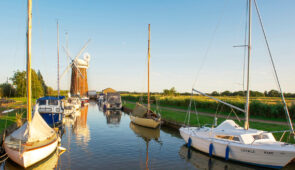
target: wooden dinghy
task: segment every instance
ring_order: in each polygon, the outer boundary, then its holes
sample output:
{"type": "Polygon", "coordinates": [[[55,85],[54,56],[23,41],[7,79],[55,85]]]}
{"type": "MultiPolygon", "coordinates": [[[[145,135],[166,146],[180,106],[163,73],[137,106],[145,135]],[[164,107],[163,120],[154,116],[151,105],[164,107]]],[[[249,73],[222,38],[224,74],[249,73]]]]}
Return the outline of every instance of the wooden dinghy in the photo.
{"type": "Polygon", "coordinates": [[[159,127],[159,126],[161,122],[161,117],[157,114],[153,113],[150,109],[148,112],[148,108],[138,103],[137,103],[135,108],[130,116],[131,121],[136,124],[142,126],[151,128],[155,128],[159,127]]]}

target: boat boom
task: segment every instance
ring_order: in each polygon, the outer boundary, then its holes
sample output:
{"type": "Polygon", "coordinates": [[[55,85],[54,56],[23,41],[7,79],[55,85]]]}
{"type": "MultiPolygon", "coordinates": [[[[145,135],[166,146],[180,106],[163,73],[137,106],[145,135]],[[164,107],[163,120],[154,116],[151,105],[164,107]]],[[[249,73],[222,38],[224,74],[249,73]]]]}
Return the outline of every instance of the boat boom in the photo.
{"type": "Polygon", "coordinates": [[[221,100],[208,95],[204,93],[194,89],[191,90],[202,95],[210,98],[214,100],[230,107],[237,110],[242,112],[245,113],[245,110],[231,104],[225,102],[221,100]]]}

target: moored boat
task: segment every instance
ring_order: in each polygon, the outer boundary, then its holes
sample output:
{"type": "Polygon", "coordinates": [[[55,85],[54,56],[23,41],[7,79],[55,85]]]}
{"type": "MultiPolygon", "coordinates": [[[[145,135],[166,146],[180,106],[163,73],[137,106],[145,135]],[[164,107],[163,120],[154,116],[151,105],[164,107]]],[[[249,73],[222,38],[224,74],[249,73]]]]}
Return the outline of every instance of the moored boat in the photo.
{"type": "Polygon", "coordinates": [[[147,107],[138,103],[137,102],[136,106],[130,116],[131,121],[136,124],[139,125],[146,127],[153,128],[158,128],[161,123],[161,118],[160,114],[158,114],[152,111],[150,107],[150,79],[149,75],[150,61],[150,23],[148,26],[149,37],[148,42],[148,94],[148,103],[147,107]]]}
{"type": "MultiPolygon", "coordinates": [[[[290,135],[294,137],[294,130],[288,109],[279,81],[269,47],[268,51],[272,64],[277,85],[278,85],[283,105],[290,128],[290,130],[282,130],[283,135],[281,137],[280,141],[277,141],[273,135],[274,132],[270,132],[249,128],[250,88],[249,84],[250,80],[250,76],[249,72],[250,68],[251,48],[251,16],[252,0],[248,0],[249,27],[248,30],[248,44],[244,46],[248,48],[247,79],[247,88],[245,108],[243,109],[213,97],[192,88],[192,93],[195,92],[212,99],[229,107],[245,114],[244,128],[241,127],[232,120],[226,120],[216,127],[213,126],[209,127],[201,126],[203,127],[193,127],[185,126],[180,128],[179,130],[182,137],[189,146],[213,156],[224,158],[226,160],[232,160],[244,163],[266,167],[273,168],[281,168],[285,166],[289,163],[295,160],[295,145],[283,142],[281,140],[287,131],[290,135]]],[[[255,5],[258,16],[263,32],[266,44],[268,45],[261,18],[256,1],[254,0],[255,5]]],[[[190,116],[188,116],[188,123],[189,121],[190,116]]]]}
{"type": "Polygon", "coordinates": [[[32,81],[31,68],[31,40],[32,18],[32,0],[28,0],[28,7],[27,40],[27,66],[26,70],[27,86],[27,122],[20,127],[5,138],[3,146],[9,158],[21,166],[26,168],[38,162],[47,157],[56,150],[59,138],[56,132],[50,127],[48,125],[40,115],[38,105],[37,103],[35,107],[33,117],[32,114],[32,98],[31,85],[32,81]]]}
{"type": "Polygon", "coordinates": [[[38,106],[36,106],[32,120],[30,123],[27,122],[21,127],[5,138],[4,145],[5,150],[9,158],[21,166],[25,168],[30,166],[42,160],[48,156],[55,151],[58,143],[58,136],[56,132],[51,128],[47,124],[43,119],[38,112],[38,106]]]}
{"type": "Polygon", "coordinates": [[[272,133],[254,129],[250,129],[246,130],[238,125],[232,120],[226,120],[215,128],[209,127],[184,127],[180,128],[180,133],[182,138],[194,148],[201,151],[211,155],[223,158],[227,160],[232,160],[249,164],[273,168],[281,168],[291,162],[295,157],[295,149],[294,145],[282,142],[276,141],[272,133]]]}
{"type": "Polygon", "coordinates": [[[161,122],[161,117],[154,113],[150,110],[149,112],[147,108],[144,105],[137,103],[130,116],[131,121],[136,124],[142,126],[151,128],[155,128],[159,127],[159,126],[161,122]]]}
{"type": "Polygon", "coordinates": [[[50,126],[54,126],[61,123],[62,122],[64,109],[62,101],[65,97],[63,96],[57,97],[47,96],[38,99],[37,102],[39,105],[39,112],[40,114],[43,118],[50,126]]]}

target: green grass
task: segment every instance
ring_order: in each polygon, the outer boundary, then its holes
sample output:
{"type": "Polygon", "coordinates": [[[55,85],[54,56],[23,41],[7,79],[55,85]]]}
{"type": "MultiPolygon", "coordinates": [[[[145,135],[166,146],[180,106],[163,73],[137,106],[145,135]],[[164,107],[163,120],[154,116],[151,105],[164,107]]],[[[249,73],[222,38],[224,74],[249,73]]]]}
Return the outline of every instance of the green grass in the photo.
{"type": "MultiPolygon", "coordinates": [[[[165,109],[161,109],[161,112],[160,112],[162,119],[170,121],[181,124],[184,124],[186,114],[182,112],[173,111],[165,109]]],[[[287,130],[290,128],[286,125],[276,125],[264,123],[250,121],[249,123],[251,128],[256,129],[267,131],[276,131],[287,130]]],[[[214,118],[209,116],[199,115],[198,116],[200,125],[211,124],[213,124],[214,118]]],[[[190,125],[193,126],[199,126],[196,114],[191,114],[190,117],[190,125]]],[[[124,102],[124,107],[131,109],[135,108],[135,103],[124,102]]],[[[286,138],[290,135],[286,133],[282,141],[293,143],[295,143],[294,139],[293,138],[289,140],[286,138]]],[[[279,141],[282,134],[282,133],[274,133],[275,138],[279,141]]],[[[218,118],[218,124],[219,124],[225,120],[224,118],[218,118]]],[[[239,125],[243,127],[244,122],[242,121],[240,122],[236,121],[239,125]]],[[[155,106],[151,106],[152,109],[156,109],[155,106]]]]}
{"type": "MultiPolygon", "coordinates": [[[[16,117],[16,113],[23,113],[22,117],[25,118],[26,116],[26,109],[24,108],[19,108],[11,112],[1,115],[0,116],[0,134],[2,134],[4,130],[13,124],[16,123],[17,119],[16,117]]],[[[1,106],[0,109],[1,112],[5,110],[12,109],[13,109],[21,105],[27,104],[26,103],[26,98],[24,97],[20,97],[16,98],[10,98],[12,99],[16,101],[16,102],[8,104],[8,105],[1,106]]],[[[33,102],[34,104],[34,99],[33,102]]]]}
{"type": "MultiPolygon", "coordinates": [[[[271,98],[259,97],[261,98],[256,97],[251,99],[253,100],[250,103],[250,112],[251,118],[278,121],[286,121],[285,111],[284,110],[283,105],[279,102],[279,98],[271,98]]],[[[227,114],[233,111],[230,107],[226,106],[215,101],[202,96],[192,96],[192,107],[196,106],[197,110],[201,112],[211,113],[215,114],[217,109],[218,114],[229,115],[227,114]]],[[[156,101],[161,106],[182,109],[187,110],[191,100],[191,96],[172,96],[152,95],[151,97],[152,103],[156,103],[152,101],[156,101]]],[[[231,97],[226,97],[222,96],[220,97],[216,97],[222,100],[236,106],[240,108],[244,108],[244,98],[239,96],[231,97]]],[[[146,96],[142,96],[133,94],[122,94],[122,99],[125,100],[137,102],[141,99],[146,102],[147,101],[146,96]]],[[[294,99],[288,99],[288,106],[291,118],[295,120],[295,106],[294,99]]],[[[243,117],[243,112],[235,111],[239,116],[243,117]]]]}
{"type": "Polygon", "coordinates": [[[12,112],[10,112],[6,114],[0,116],[0,134],[2,134],[4,130],[13,124],[16,123],[17,119],[16,117],[16,113],[23,113],[22,117],[25,118],[26,116],[26,110],[22,109],[17,109],[12,112]]]}

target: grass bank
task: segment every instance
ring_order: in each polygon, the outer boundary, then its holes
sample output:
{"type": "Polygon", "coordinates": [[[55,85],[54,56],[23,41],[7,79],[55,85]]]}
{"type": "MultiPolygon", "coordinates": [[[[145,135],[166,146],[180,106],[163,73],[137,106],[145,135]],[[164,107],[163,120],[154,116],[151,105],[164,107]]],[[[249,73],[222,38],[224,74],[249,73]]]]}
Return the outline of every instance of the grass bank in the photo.
{"type": "MultiPolygon", "coordinates": [[[[264,119],[278,121],[285,121],[286,119],[285,112],[283,106],[278,98],[269,97],[269,98],[265,97],[261,98],[256,97],[251,99],[250,106],[250,114],[252,118],[264,119]]],[[[232,112],[232,109],[213,100],[203,96],[193,96],[192,100],[192,104],[198,109],[198,111],[215,114],[216,111],[220,114],[228,115],[228,113],[232,112]]],[[[170,107],[174,108],[187,109],[191,100],[191,96],[172,96],[152,95],[151,98],[152,101],[156,101],[160,106],[170,107]]],[[[234,97],[216,97],[226,102],[241,108],[244,108],[245,98],[236,96],[234,97]]],[[[146,96],[142,96],[137,94],[122,94],[122,99],[125,100],[137,102],[142,98],[143,101],[147,101],[146,96]]],[[[287,101],[290,114],[291,118],[295,119],[295,99],[288,99],[287,101]]],[[[236,110],[237,116],[242,116],[245,114],[236,110]]]]}
{"type": "MultiPolygon", "coordinates": [[[[20,123],[19,121],[23,120],[26,116],[26,98],[11,98],[16,101],[15,102],[1,105],[0,110],[0,134],[2,134],[6,128],[8,128],[18,123],[20,123]],[[15,109],[14,111],[7,113],[2,113],[2,111],[6,110],[10,110],[8,109],[15,109]]],[[[2,138],[2,135],[1,136],[2,138]]]]}
{"type": "MultiPolygon", "coordinates": [[[[186,114],[182,112],[174,111],[166,109],[161,109],[161,113],[162,119],[176,123],[181,124],[183,124],[185,120],[186,114]]],[[[249,123],[251,128],[267,131],[276,131],[287,130],[290,128],[286,125],[278,125],[263,123],[250,121],[249,123]]],[[[190,123],[191,126],[197,126],[202,125],[209,124],[213,124],[214,120],[214,118],[213,117],[200,115],[198,116],[199,120],[199,124],[196,114],[191,114],[190,123]]],[[[292,138],[288,139],[289,134],[286,133],[282,141],[286,142],[295,143],[294,139],[292,138]]],[[[131,109],[135,108],[135,103],[124,102],[124,107],[131,109]]],[[[279,141],[283,133],[274,133],[275,138],[279,141]]],[[[218,118],[218,123],[220,123],[226,119],[224,118],[218,118]]],[[[239,125],[243,127],[244,122],[242,121],[240,122],[236,121],[239,125]]],[[[153,110],[154,108],[155,110],[155,106],[151,106],[153,110]]]]}

